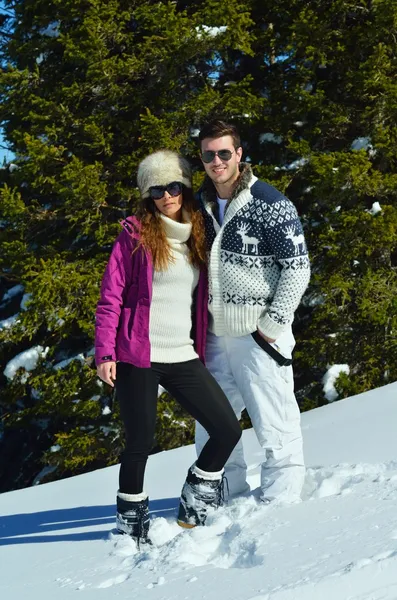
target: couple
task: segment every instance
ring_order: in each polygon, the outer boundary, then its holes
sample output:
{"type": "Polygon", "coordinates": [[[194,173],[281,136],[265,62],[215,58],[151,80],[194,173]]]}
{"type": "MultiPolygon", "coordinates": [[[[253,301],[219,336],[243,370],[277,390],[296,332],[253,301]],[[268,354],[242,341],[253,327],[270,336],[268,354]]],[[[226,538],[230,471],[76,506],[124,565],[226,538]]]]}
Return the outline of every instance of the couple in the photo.
{"type": "Polygon", "coordinates": [[[96,316],[96,363],[99,377],[111,386],[116,382],[116,392],[125,429],[126,445],[121,460],[117,498],[117,529],[140,541],[148,540],[149,521],[148,496],[143,490],[144,472],[154,436],[158,385],[162,385],[196,420],[197,461],[190,467],[182,490],[177,521],[183,527],[203,526],[209,509],[222,504],[224,473],[231,496],[249,491],[238,420],[245,406],[264,454],[261,475],[261,502],[299,502],[304,476],[304,464],[299,409],[294,396],[291,357],[294,341],[291,326],[295,311],[308,283],[310,268],[302,229],[295,207],[277,190],[254,176],[249,165],[241,162],[242,152],[239,135],[234,125],[217,120],[205,125],[200,132],[200,154],[207,176],[199,193],[199,201],[193,196],[190,166],[174,152],[162,150],[148,156],[139,164],[137,182],[142,197],[137,215],[123,221],[124,229],[116,240],[104,276],[96,316]]]}

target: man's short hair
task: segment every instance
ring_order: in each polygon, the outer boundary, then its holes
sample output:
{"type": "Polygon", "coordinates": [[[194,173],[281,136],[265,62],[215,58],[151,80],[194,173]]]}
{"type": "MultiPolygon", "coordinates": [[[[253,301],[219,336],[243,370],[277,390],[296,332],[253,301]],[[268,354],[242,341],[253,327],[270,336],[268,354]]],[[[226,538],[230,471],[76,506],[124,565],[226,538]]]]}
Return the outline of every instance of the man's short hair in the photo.
{"type": "Polygon", "coordinates": [[[233,140],[233,144],[235,149],[239,148],[241,146],[241,142],[239,133],[235,125],[231,124],[219,119],[217,119],[203,125],[200,131],[199,137],[200,147],[201,149],[201,142],[206,138],[219,138],[225,136],[231,136],[233,140]]]}

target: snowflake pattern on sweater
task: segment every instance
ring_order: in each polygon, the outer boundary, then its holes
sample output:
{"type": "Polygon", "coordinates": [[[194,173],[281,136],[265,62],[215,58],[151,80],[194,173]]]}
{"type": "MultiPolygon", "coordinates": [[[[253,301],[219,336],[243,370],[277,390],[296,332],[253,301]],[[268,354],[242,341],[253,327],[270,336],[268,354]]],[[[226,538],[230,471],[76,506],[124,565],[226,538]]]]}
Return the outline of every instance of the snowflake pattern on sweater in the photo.
{"type": "Polygon", "coordinates": [[[302,227],[295,206],[275,188],[253,176],[249,167],[244,165],[238,188],[228,204],[222,226],[216,225],[213,215],[209,182],[202,196],[207,239],[210,250],[209,267],[210,300],[209,309],[212,316],[212,331],[218,335],[245,335],[259,328],[266,335],[274,339],[293,321],[294,313],[308,284],[310,273],[310,265],[302,227]]]}

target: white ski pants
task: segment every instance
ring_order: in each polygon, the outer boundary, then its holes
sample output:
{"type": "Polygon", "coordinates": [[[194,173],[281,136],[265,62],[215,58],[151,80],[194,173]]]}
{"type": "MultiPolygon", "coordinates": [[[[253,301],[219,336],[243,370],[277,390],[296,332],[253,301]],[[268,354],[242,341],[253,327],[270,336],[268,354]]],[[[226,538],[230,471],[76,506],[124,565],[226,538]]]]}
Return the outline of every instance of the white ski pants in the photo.
{"type": "MultiPolygon", "coordinates": [[[[304,480],[305,472],[300,421],[300,412],[295,398],[292,366],[280,367],[255,341],[251,335],[236,337],[224,336],[220,338],[208,332],[206,355],[206,363],[208,368],[223,389],[238,418],[245,406],[250,417],[255,432],[263,451],[263,460],[261,470],[261,499],[286,503],[299,502],[304,480]]],[[[241,439],[226,464],[225,469],[231,496],[248,490],[246,479],[247,466],[244,457],[241,439]]],[[[289,359],[295,342],[291,329],[287,329],[276,341],[280,353],[289,359]]],[[[196,447],[198,455],[208,438],[206,431],[196,422],[196,447]]]]}

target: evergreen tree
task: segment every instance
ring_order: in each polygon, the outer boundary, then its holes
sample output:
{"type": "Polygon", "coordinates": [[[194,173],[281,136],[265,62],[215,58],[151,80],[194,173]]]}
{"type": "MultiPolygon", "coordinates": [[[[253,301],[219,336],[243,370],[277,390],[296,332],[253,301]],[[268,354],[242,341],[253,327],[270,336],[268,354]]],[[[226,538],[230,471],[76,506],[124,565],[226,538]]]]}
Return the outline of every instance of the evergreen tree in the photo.
{"type": "MultiPolygon", "coordinates": [[[[4,292],[22,284],[23,290],[4,305],[2,317],[15,317],[12,326],[1,331],[1,362],[4,368],[17,353],[29,351],[36,355],[36,363],[28,375],[23,367],[12,378],[3,376],[0,404],[5,425],[3,489],[30,484],[39,469],[39,459],[56,468],[47,479],[115,462],[120,448],[120,429],[117,414],[109,415],[110,391],[97,380],[92,362],[94,315],[101,277],[113,242],[120,229],[119,220],[130,212],[137,198],[135,175],[138,163],[148,153],[162,147],[187,150],[195,145],[190,133],[200,111],[221,103],[222,97],[212,86],[217,60],[211,33],[203,26],[206,22],[223,25],[215,5],[199,5],[195,14],[188,14],[173,2],[78,0],[20,0],[9,4],[15,12],[12,38],[3,43],[3,66],[0,79],[0,120],[16,157],[14,168],[2,171],[1,214],[1,284],[4,292]],[[28,295],[22,311],[18,307],[23,292],[28,295]]],[[[225,24],[234,23],[219,44],[249,50],[247,27],[250,20],[242,2],[230,1],[225,24]]],[[[168,434],[160,429],[156,441],[169,447],[191,439],[192,425],[169,428],[169,422],[185,420],[170,399],[170,407],[162,409],[158,424],[167,424],[168,434]]],[[[244,81],[241,87],[241,99],[250,97],[244,81]]]]}
{"type": "MultiPolygon", "coordinates": [[[[94,312],[103,270],[122,218],[131,212],[138,197],[135,180],[138,162],[148,153],[163,147],[182,151],[199,168],[196,144],[197,129],[207,119],[217,115],[235,121],[242,131],[245,155],[253,164],[255,173],[285,192],[297,206],[303,220],[313,263],[313,279],[297,317],[296,388],[302,407],[311,407],[325,402],[321,381],[328,364],[347,363],[351,372],[337,380],[341,397],[397,380],[396,229],[396,42],[397,0],[283,1],[279,0],[163,2],[140,0],[9,0],[7,12],[15,15],[1,30],[0,122],[16,159],[0,172],[0,281],[0,318],[9,319],[0,332],[1,393],[0,406],[4,427],[0,476],[3,490],[30,484],[43,464],[53,467],[47,480],[116,462],[122,443],[117,405],[113,406],[111,391],[97,380],[92,357],[94,312]],[[29,371],[13,368],[30,358],[29,371]],[[374,202],[380,202],[381,211],[371,210],[374,202]],[[22,352],[19,363],[9,361],[22,352]]],[[[191,441],[192,423],[169,397],[161,396],[156,445],[157,450],[191,441]]],[[[195,178],[196,188],[203,176],[198,168],[195,178]]]]}
{"type": "Polygon", "coordinates": [[[263,3],[257,2],[253,7],[255,60],[245,56],[240,68],[251,71],[256,95],[266,98],[264,113],[261,118],[247,123],[247,150],[260,175],[285,191],[297,206],[304,220],[313,266],[313,278],[296,323],[300,343],[296,352],[298,397],[307,408],[324,402],[322,378],[329,364],[349,364],[350,374],[339,379],[338,389],[342,398],[397,380],[396,310],[397,208],[396,144],[397,70],[396,43],[397,1],[336,1],[325,2],[274,2],[263,10],[263,3]]]}

